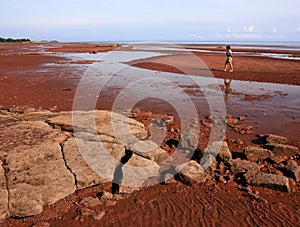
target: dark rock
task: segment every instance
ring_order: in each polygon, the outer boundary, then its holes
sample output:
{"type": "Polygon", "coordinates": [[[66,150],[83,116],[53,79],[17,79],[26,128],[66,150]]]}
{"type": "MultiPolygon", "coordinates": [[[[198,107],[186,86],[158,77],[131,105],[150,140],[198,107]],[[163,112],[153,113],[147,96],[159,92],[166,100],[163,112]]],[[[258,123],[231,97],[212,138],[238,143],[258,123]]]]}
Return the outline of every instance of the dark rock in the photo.
{"type": "Polygon", "coordinates": [[[300,166],[287,165],[284,170],[285,170],[285,171],[287,174],[287,176],[291,176],[296,182],[299,182],[300,180],[300,166]]]}
{"type": "Polygon", "coordinates": [[[244,152],[246,156],[247,160],[254,162],[259,161],[266,160],[264,159],[269,159],[271,157],[272,153],[271,151],[264,149],[260,147],[249,146],[245,148],[244,147],[244,152]]]}

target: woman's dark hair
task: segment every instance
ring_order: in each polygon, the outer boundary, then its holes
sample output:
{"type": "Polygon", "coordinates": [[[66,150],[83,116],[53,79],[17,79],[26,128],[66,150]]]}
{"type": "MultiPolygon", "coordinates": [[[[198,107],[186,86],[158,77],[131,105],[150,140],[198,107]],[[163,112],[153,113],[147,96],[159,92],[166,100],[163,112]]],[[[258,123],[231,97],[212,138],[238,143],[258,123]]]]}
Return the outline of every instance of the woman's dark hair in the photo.
{"type": "Polygon", "coordinates": [[[230,45],[228,45],[227,44],[226,49],[231,49],[230,45]]]}

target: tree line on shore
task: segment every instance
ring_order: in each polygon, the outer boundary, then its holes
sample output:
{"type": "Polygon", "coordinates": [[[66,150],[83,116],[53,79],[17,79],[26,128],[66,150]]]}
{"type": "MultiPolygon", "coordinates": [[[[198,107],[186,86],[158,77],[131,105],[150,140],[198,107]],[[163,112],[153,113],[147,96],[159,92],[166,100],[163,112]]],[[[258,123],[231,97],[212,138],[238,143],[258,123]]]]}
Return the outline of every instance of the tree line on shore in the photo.
{"type": "Polygon", "coordinates": [[[18,39],[8,38],[4,38],[0,37],[0,42],[31,42],[31,40],[27,38],[18,39]]]}

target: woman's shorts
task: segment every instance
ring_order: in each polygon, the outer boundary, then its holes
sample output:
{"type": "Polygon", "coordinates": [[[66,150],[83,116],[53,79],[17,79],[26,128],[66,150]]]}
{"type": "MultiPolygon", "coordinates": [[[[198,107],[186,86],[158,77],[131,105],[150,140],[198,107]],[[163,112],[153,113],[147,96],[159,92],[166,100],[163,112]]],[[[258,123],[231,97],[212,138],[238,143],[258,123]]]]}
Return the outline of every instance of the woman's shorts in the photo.
{"type": "Polygon", "coordinates": [[[232,57],[228,57],[226,61],[228,63],[229,63],[234,59],[232,57]]]}

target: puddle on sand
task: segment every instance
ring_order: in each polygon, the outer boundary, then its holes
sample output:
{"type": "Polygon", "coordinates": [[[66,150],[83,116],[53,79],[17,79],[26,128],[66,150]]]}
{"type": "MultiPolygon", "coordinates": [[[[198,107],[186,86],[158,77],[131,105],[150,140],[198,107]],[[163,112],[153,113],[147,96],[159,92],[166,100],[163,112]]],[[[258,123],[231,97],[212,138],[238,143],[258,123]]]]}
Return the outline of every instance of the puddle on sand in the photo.
{"type": "MultiPolygon", "coordinates": [[[[210,78],[198,76],[190,76],[181,74],[156,71],[138,68],[119,63],[115,68],[111,62],[111,70],[107,70],[106,62],[95,63],[100,69],[97,74],[86,74],[91,80],[85,84],[91,93],[89,95],[91,98],[97,96],[100,109],[102,99],[111,100],[113,106],[116,98],[121,98],[124,109],[118,109],[117,112],[128,110],[133,101],[138,100],[147,96],[152,98],[154,94],[162,94],[161,100],[148,99],[143,105],[145,109],[153,111],[161,109],[165,111],[173,111],[166,108],[166,102],[170,103],[186,103],[192,101],[200,117],[212,111],[221,111],[224,107],[226,112],[232,114],[236,117],[242,115],[247,116],[246,123],[254,126],[258,133],[273,133],[285,136],[289,138],[293,141],[299,141],[298,136],[300,132],[298,129],[300,125],[300,86],[232,80],[227,90],[223,79],[210,78]],[[212,107],[211,102],[219,102],[222,101],[224,105],[216,105],[212,107]],[[92,84],[94,86],[97,85],[94,90],[90,89],[92,84]],[[294,125],[293,130],[289,125],[294,125]],[[101,71],[106,67],[106,71],[101,71]]],[[[189,108],[184,108],[180,110],[187,116],[189,115],[189,108]]]]}
{"type": "MultiPolygon", "coordinates": [[[[193,52],[205,53],[209,53],[224,54],[224,51],[214,50],[194,49],[189,47],[186,50],[184,45],[164,44],[134,44],[133,49],[137,50],[150,51],[175,52],[188,53],[186,54],[193,52]]],[[[290,54],[268,53],[267,51],[272,48],[268,47],[265,48],[261,47],[251,47],[254,49],[261,49],[266,51],[265,53],[247,52],[234,52],[235,55],[244,56],[266,57],[279,59],[294,60],[300,60],[300,57],[290,54]]],[[[286,48],[287,50],[300,51],[300,47],[294,47],[292,48],[286,48]]],[[[273,49],[278,50],[282,50],[279,48],[274,47],[273,49]]],[[[233,46],[233,48],[238,48],[237,46],[233,46]]],[[[199,47],[203,48],[203,45],[199,47]]]]}

